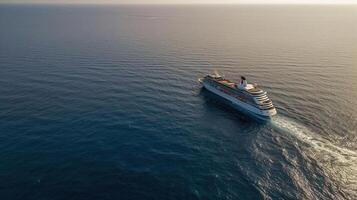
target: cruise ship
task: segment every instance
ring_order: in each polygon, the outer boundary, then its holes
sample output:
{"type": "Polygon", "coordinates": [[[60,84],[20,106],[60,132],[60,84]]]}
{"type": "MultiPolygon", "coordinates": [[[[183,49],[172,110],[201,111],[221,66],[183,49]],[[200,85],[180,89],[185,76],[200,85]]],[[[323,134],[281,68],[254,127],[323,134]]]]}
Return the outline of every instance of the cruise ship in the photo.
{"type": "Polygon", "coordinates": [[[267,92],[262,90],[255,84],[248,84],[246,78],[242,75],[240,82],[236,83],[229,80],[220,75],[216,72],[215,74],[211,75],[207,75],[204,77],[199,79],[199,81],[206,89],[227,100],[232,103],[234,107],[242,111],[246,111],[250,114],[261,119],[269,119],[273,116],[277,114],[277,112],[271,100],[267,97],[267,92]]]}

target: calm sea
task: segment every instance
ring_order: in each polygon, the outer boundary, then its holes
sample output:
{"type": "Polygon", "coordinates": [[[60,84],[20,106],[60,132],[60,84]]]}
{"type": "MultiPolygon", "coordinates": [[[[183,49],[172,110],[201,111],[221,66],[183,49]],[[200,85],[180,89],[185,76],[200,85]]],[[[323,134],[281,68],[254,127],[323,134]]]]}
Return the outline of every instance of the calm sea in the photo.
{"type": "Polygon", "coordinates": [[[0,5],[0,200],[79,199],[83,200],[128,199],[340,199],[357,199],[357,6],[92,6],[0,5]],[[239,81],[239,75],[245,75],[250,82],[256,82],[269,93],[278,110],[278,114],[271,122],[260,123],[235,111],[219,99],[201,88],[196,79],[217,69],[228,78],[239,81]]]}

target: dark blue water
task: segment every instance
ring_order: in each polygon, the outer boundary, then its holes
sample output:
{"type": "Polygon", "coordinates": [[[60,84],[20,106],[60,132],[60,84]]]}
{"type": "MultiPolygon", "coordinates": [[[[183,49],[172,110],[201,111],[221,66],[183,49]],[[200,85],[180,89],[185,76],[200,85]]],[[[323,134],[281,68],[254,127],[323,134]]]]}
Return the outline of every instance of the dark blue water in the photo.
{"type": "Polygon", "coordinates": [[[357,11],[356,7],[280,6],[195,6],[18,6],[0,5],[0,199],[81,199],[85,200],[94,199],[355,199],[357,195],[357,108],[356,104],[357,92],[357,11]],[[266,90],[278,109],[278,116],[268,123],[258,122],[235,111],[200,86],[196,80],[216,69],[232,80],[238,80],[239,75],[244,75],[252,82],[257,82],[266,90]]]}

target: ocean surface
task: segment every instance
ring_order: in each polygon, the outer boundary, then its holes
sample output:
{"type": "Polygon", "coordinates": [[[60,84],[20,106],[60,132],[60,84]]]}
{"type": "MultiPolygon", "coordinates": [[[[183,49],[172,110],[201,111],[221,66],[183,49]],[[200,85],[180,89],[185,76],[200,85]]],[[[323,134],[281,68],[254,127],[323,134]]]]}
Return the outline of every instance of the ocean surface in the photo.
{"type": "Polygon", "coordinates": [[[48,200],[76,199],[85,200],[126,199],[315,199],[357,199],[357,6],[134,6],[0,5],[0,200],[48,200]],[[268,92],[279,113],[270,122],[262,123],[236,111],[200,86],[197,79],[217,69],[228,78],[238,81],[240,75],[245,75],[250,82],[255,82],[268,92]]]}

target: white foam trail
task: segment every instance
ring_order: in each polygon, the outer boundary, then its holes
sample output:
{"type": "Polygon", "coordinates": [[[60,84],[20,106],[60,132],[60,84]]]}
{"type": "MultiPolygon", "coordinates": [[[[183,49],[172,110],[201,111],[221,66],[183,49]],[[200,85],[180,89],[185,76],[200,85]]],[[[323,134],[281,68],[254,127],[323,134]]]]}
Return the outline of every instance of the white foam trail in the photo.
{"type": "Polygon", "coordinates": [[[304,142],[309,145],[313,148],[317,150],[322,151],[329,153],[342,161],[349,161],[351,157],[352,158],[357,158],[357,152],[354,151],[346,148],[340,147],[321,137],[314,133],[304,126],[293,121],[287,118],[282,117],[280,116],[275,117],[277,118],[273,118],[272,123],[276,127],[283,130],[288,132],[294,136],[298,139],[304,142]]]}
{"type": "Polygon", "coordinates": [[[332,175],[333,179],[339,179],[339,181],[343,183],[343,185],[347,187],[345,189],[352,193],[353,196],[356,195],[355,189],[357,189],[357,152],[346,148],[337,146],[330,141],[316,134],[311,131],[306,127],[288,118],[278,116],[272,119],[273,127],[283,131],[293,136],[299,141],[307,144],[306,148],[303,147],[303,149],[308,156],[316,160],[319,164],[322,167],[332,175]]]}

